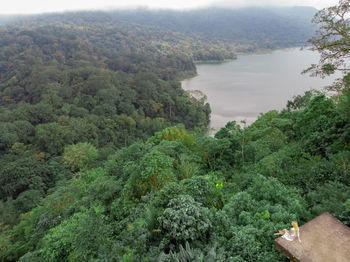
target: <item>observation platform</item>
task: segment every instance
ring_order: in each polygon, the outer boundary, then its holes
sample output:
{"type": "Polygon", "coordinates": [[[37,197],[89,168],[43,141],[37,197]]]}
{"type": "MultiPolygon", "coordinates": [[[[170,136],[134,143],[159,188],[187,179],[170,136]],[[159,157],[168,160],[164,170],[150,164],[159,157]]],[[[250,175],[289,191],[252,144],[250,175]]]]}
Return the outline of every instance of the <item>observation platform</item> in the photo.
{"type": "Polygon", "coordinates": [[[350,262],[350,228],[345,225],[330,214],[328,213],[324,213],[300,227],[300,234],[301,244],[297,239],[290,241],[280,237],[275,240],[275,247],[292,261],[309,262],[350,262]]]}

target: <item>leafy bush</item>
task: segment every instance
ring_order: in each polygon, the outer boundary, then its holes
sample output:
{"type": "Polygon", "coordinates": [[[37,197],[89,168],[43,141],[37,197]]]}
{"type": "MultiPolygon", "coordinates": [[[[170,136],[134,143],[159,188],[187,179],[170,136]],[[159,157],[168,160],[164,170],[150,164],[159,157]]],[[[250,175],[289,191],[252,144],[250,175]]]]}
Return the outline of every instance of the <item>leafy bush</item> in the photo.
{"type": "Polygon", "coordinates": [[[71,170],[75,172],[87,167],[88,166],[94,162],[98,157],[98,151],[94,146],[89,143],[85,142],[86,143],[80,143],[73,145],[66,146],[64,150],[63,157],[63,163],[71,170]]]}
{"type": "Polygon", "coordinates": [[[208,237],[210,233],[212,226],[210,216],[210,211],[199,203],[195,201],[191,196],[187,195],[183,195],[178,197],[171,200],[170,201],[162,216],[158,219],[160,223],[162,229],[169,238],[171,240],[178,244],[183,243],[187,241],[193,241],[198,239],[202,239],[202,241],[208,237]]]}

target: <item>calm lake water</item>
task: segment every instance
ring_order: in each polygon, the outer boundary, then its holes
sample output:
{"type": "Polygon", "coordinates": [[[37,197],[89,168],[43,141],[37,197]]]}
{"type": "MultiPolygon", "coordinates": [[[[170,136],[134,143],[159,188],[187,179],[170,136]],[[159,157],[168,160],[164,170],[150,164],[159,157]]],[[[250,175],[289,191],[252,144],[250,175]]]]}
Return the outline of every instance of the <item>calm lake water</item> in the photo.
{"type": "Polygon", "coordinates": [[[198,64],[197,67],[198,76],[182,82],[182,87],[186,90],[200,90],[206,94],[212,110],[211,119],[211,127],[217,130],[222,127],[229,121],[234,120],[238,122],[245,119],[248,125],[256,120],[259,114],[274,109],[279,110],[285,108],[287,101],[296,95],[302,94],[306,91],[312,89],[322,90],[322,88],[332,83],[335,77],[324,79],[312,77],[308,75],[301,75],[301,72],[313,63],[317,63],[319,58],[318,53],[295,48],[281,51],[277,51],[269,54],[239,56],[237,60],[219,64],[198,64]]]}

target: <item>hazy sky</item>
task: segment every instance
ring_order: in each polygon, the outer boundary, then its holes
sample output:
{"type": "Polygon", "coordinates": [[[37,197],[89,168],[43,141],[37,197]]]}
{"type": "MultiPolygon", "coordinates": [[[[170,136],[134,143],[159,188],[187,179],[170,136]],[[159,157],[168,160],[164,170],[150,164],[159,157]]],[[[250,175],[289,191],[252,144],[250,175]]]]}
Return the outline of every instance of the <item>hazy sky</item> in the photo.
{"type": "Polygon", "coordinates": [[[322,8],[334,5],[339,1],[337,0],[3,0],[1,4],[0,14],[25,14],[62,11],[75,10],[107,9],[111,8],[130,7],[140,6],[154,8],[173,8],[177,9],[201,7],[225,3],[228,3],[239,6],[275,4],[280,5],[306,5],[313,6],[319,9],[322,8]]]}

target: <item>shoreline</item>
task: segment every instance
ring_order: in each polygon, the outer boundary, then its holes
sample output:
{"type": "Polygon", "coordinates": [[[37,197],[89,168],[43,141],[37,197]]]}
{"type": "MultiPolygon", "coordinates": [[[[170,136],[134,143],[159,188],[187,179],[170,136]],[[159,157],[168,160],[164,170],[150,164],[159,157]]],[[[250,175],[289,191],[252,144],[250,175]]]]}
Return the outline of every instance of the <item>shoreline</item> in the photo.
{"type": "MultiPolygon", "coordinates": [[[[272,54],[272,53],[281,52],[285,52],[289,50],[297,49],[299,50],[303,50],[303,48],[307,48],[307,46],[299,46],[298,44],[298,46],[282,48],[272,50],[270,49],[260,49],[253,52],[238,52],[234,54],[236,54],[236,58],[231,59],[217,60],[205,60],[207,61],[201,60],[194,60],[193,62],[196,66],[199,65],[204,65],[209,64],[207,65],[216,64],[220,64],[232,62],[232,61],[239,60],[239,56],[263,55],[272,54]]],[[[187,76],[184,78],[179,80],[181,81],[188,80],[197,76],[198,76],[198,72],[196,74],[187,76]]]]}
{"type": "Polygon", "coordinates": [[[234,59],[215,60],[207,60],[203,61],[201,60],[197,61],[193,61],[195,65],[200,64],[220,64],[234,61],[238,59],[238,57],[234,59]]]}
{"type": "MultiPolygon", "coordinates": [[[[290,50],[297,49],[301,50],[308,46],[301,46],[297,45],[299,46],[289,47],[276,49],[270,50],[272,49],[261,49],[251,52],[237,52],[235,53],[237,57],[233,59],[215,60],[209,60],[205,61],[201,60],[196,61],[196,60],[193,61],[195,65],[210,64],[221,64],[231,62],[237,60],[239,60],[239,56],[261,55],[271,54],[273,53],[280,52],[284,52],[290,50]]],[[[189,78],[184,79],[185,80],[189,78]]]]}
{"type": "MultiPolygon", "coordinates": [[[[271,54],[273,53],[280,52],[284,52],[286,51],[296,49],[301,50],[306,46],[297,46],[293,47],[290,47],[277,49],[273,50],[263,49],[252,52],[246,52],[236,53],[237,57],[233,59],[215,60],[211,60],[203,61],[199,60],[197,61],[193,61],[196,67],[196,72],[197,70],[197,65],[211,65],[228,63],[237,60],[239,60],[239,56],[263,55],[271,54]]],[[[197,72],[194,74],[189,74],[182,78],[180,76],[179,81],[181,82],[187,80],[189,80],[199,75],[197,72]]]]}
{"type": "MultiPolygon", "coordinates": [[[[257,83],[252,83],[252,87],[262,83],[266,83],[266,79],[273,74],[271,67],[264,75],[264,63],[269,64],[270,56],[280,58],[276,61],[282,60],[282,66],[286,63],[294,65],[292,68],[298,70],[292,75],[293,79],[286,84],[283,80],[279,81],[279,75],[273,78],[277,82],[273,84],[280,87],[276,93],[277,88],[271,95],[272,96],[276,94],[282,92],[282,94],[278,95],[279,99],[270,100],[272,102],[265,103],[266,92],[273,91],[273,87],[266,87],[266,90],[257,90],[256,99],[251,95],[254,99],[250,98],[251,101],[255,101],[251,108],[246,109],[244,104],[240,99],[236,99],[237,95],[233,97],[230,103],[223,105],[226,100],[227,96],[223,95],[224,91],[222,85],[215,87],[215,80],[211,91],[204,81],[208,81],[209,85],[212,85],[211,80],[205,77],[205,72],[210,73],[218,78],[218,84],[222,80],[219,72],[214,71],[215,64],[205,66],[205,64],[195,64],[198,71],[197,75],[181,80],[181,86],[184,91],[192,90],[200,90],[208,96],[208,102],[212,110],[210,117],[210,126],[218,130],[228,122],[234,120],[239,124],[240,119],[246,119],[249,126],[256,119],[244,113],[257,112],[256,117],[261,113],[265,113],[271,110],[281,110],[285,107],[288,100],[292,100],[294,96],[301,95],[308,90],[323,86],[328,85],[328,79],[326,82],[322,80],[316,81],[312,78],[305,76],[300,76],[299,64],[310,60],[310,64],[317,57],[316,53],[309,51],[307,46],[297,46],[288,48],[272,50],[268,50],[268,52],[259,51],[259,54],[253,53],[244,53],[237,61],[230,64],[217,63],[217,67],[230,68],[235,68],[232,74],[240,73],[241,63],[244,65],[253,61],[258,60],[259,71],[257,71],[258,77],[264,80],[257,83]],[[230,104],[236,103],[238,109],[231,109],[230,104]],[[301,57],[301,61],[295,63],[296,57],[301,57]],[[220,90],[213,97],[214,89],[220,90]],[[279,55],[287,51],[287,57],[279,55]],[[291,59],[291,62],[287,62],[285,58],[291,59]],[[233,114],[234,110],[239,111],[233,114]],[[305,87],[301,88],[304,84],[305,82],[305,87]],[[260,96],[262,100],[258,100],[260,96]],[[221,101],[217,102],[218,98],[221,101]],[[219,111],[214,108],[219,108],[219,111]],[[236,115],[239,113],[243,115],[236,115]]],[[[240,96],[245,97],[245,79],[242,80],[238,79],[236,85],[238,89],[240,96]]],[[[290,73],[286,73],[286,76],[290,77],[290,73]]],[[[229,93],[231,89],[226,88],[229,93]]]]}
{"type": "Polygon", "coordinates": [[[237,56],[257,55],[261,55],[270,54],[278,52],[284,52],[290,50],[296,49],[303,50],[301,49],[308,47],[306,46],[302,46],[298,45],[298,46],[282,48],[272,50],[270,49],[263,49],[252,52],[239,52],[238,51],[237,56]]]}

